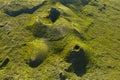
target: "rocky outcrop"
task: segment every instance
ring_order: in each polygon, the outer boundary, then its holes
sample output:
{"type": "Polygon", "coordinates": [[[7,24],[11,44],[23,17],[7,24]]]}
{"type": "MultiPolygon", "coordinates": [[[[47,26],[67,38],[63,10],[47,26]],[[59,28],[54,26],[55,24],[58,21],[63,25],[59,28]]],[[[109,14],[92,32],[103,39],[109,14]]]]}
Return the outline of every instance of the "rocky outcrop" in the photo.
{"type": "Polygon", "coordinates": [[[27,29],[31,31],[35,37],[41,38],[45,38],[50,41],[55,41],[63,39],[67,34],[69,30],[66,26],[62,25],[57,25],[56,27],[52,27],[45,25],[40,22],[36,22],[34,25],[30,26],[27,27],[27,29]]]}

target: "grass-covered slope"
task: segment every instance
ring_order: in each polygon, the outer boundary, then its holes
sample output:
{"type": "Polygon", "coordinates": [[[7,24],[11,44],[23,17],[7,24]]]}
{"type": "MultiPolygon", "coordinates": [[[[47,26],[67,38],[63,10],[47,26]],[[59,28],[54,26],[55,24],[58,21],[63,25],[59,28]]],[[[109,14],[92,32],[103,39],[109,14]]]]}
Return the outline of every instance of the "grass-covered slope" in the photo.
{"type": "Polygon", "coordinates": [[[0,80],[119,80],[120,78],[120,22],[119,24],[120,18],[120,11],[119,6],[120,0],[107,0],[109,1],[101,0],[19,0],[6,0],[4,1],[0,1],[0,80]]]}

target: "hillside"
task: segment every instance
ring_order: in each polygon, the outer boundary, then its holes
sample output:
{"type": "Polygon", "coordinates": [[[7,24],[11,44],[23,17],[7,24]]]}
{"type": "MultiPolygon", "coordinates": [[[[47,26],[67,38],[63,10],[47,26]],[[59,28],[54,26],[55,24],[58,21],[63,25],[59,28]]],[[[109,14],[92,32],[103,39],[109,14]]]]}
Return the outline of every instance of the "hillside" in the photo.
{"type": "Polygon", "coordinates": [[[120,0],[0,0],[0,80],[119,80],[120,78],[120,0]]]}

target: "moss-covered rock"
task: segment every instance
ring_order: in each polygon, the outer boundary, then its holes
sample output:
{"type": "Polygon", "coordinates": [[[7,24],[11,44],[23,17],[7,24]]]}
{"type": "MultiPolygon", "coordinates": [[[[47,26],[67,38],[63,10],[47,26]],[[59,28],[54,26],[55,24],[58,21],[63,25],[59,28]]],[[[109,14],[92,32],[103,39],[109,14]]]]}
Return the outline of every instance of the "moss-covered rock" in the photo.
{"type": "Polygon", "coordinates": [[[26,62],[29,66],[34,67],[36,67],[40,65],[45,59],[49,53],[48,51],[48,47],[44,40],[43,40],[37,39],[39,40],[35,40],[27,44],[27,46],[29,49],[30,50],[28,54],[29,54],[30,57],[29,58],[27,62],[26,62]]]}

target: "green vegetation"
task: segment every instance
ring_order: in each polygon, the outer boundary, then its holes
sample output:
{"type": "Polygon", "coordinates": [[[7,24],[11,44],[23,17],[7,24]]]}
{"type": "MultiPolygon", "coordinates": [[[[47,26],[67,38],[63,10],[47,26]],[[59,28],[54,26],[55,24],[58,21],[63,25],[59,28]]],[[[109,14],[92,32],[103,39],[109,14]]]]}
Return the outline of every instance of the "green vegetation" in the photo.
{"type": "Polygon", "coordinates": [[[119,6],[120,0],[107,0],[109,1],[101,0],[17,0],[1,0],[0,3],[0,80],[119,80],[120,78],[120,22],[119,24],[120,18],[120,11],[119,6]]]}

